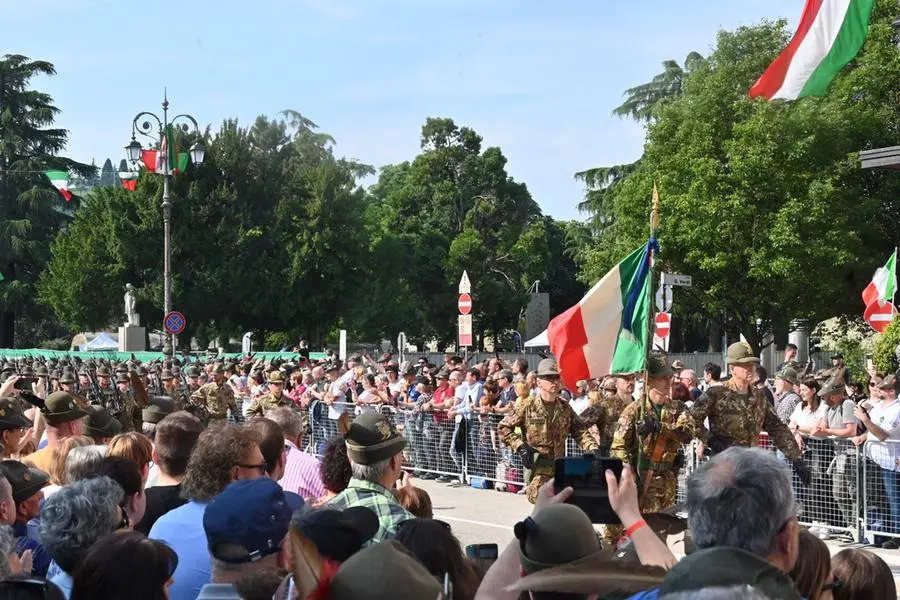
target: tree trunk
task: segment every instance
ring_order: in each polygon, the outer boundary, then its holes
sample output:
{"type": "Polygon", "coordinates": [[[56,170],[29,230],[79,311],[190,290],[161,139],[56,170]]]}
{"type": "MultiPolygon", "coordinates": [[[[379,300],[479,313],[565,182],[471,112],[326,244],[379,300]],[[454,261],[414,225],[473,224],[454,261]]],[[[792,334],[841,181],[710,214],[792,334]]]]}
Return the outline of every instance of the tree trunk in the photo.
{"type": "Polygon", "coordinates": [[[708,352],[720,352],[721,350],[722,330],[717,321],[710,321],[708,330],[709,332],[708,352]]]}
{"type": "Polygon", "coordinates": [[[0,311],[0,348],[14,348],[15,336],[15,313],[11,310],[0,311]]]}

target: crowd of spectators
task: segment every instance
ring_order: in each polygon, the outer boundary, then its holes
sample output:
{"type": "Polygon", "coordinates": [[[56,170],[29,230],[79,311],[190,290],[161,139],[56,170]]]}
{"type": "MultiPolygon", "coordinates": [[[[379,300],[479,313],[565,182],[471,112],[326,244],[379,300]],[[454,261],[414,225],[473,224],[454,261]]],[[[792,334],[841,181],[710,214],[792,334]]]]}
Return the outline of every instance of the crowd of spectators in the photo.
{"type": "MultiPolygon", "coordinates": [[[[765,449],[730,448],[701,463],[687,480],[683,547],[674,554],[667,538],[638,507],[639,483],[627,464],[620,477],[606,472],[609,502],[626,530],[627,549],[605,547],[585,512],[568,502],[572,489],[555,490],[552,481],[542,487],[530,515],[523,514],[508,545],[493,562],[467,556],[449,523],[440,519],[427,492],[414,484],[477,458],[495,464],[511,458],[496,438],[496,423],[534,389],[525,363],[508,370],[498,361],[469,369],[450,360],[433,374],[426,362],[400,373],[388,358],[379,370],[330,364],[291,375],[290,402],[239,423],[207,423],[184,410],[164,413],[147,433],[115,431],[99,411],[82,409],[68,391],[50,393],[40,413],[46,424],[45,440],[30,452],[12,451],[0,464],[0,597],[103,599],[331,599],[404,598],[433,600],[591,598],[896,599],[893,573],[877,553],[850,547],[832,556],[820,533],[800,526],[823,492],[831,495],[835,514],[845,523],[862,517],[855,495],[847,493],[858,484],[857,455],[873,462],[885,497],[886,534],[894,533],[900,496],[892,440],[900,431],[895,379],[874,374],[866,400],[783,366],[774,376],[772,410],[790,426],[807,453],[819,453],[819,483],[799,484],[785,458],[765,449]],[[346,401],[355,408],[351,419],[333,407],[346,401]]],[[[565,398],[577,413],[589,415],[592,406],[626,403],[640,391],[634,376],[580,382],[565,398]]],[[[5,448],[23,448],[17,436],[32,423],[18,407],[12,385],[0,386],[0,424],[5,448]]],[[[673,396],[690,403],[722,376],[709,364],[700,383],[694,372],[681,368],[672,382],[673,396]]],[[[602,449],[610,440],[605,425],[592,431],[602,449]]]]}

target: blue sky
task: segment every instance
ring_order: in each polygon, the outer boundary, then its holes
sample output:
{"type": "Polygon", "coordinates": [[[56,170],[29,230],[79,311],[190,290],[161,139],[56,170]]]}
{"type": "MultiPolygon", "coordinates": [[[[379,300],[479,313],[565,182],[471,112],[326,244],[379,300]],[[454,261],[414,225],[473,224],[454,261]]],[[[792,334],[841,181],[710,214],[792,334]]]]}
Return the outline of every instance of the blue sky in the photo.
{"type": "Polygon", "coordinates": [[[640,155],[644,130],[636,123],[610,116],[624,89],[650,79],[668,57],[682,60],[691,49],[707,54],[718,30],[783,17],[796,24],[803,0],[643,0],[638,2],[502,0],[260,0],[256,2],[199,0],[140,3],[130,0],[4,0],[0,22],[1,53],[17,53],[54,62],[58,76],[36,81],[37,87],[53,95],[61,113],[58,124],[70,130],[69,156],[84,161],[123,158],[133,116],[140,110],[157,110],[166,85],[173,111],[192,113],[203,125],[234,116],[246,124],[260,114],[274,115],[285,108],[298,110],[337,139],[337,153],[378,166],[410,159],[418,152],[420,126],[428,116],[449,117],[480,132],[487,145],[501,146],[511,175],[526,184],[544,211],[558,218],[586,218],[575,209],[584,192],[572,173],[591,167],[632,161],[640,155]]]}

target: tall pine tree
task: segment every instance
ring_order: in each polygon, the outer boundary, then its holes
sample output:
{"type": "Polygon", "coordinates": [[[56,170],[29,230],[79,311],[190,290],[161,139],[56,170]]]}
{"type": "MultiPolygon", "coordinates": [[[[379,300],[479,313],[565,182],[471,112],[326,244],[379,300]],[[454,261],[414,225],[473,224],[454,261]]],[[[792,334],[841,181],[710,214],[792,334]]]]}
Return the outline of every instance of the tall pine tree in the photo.
{"type": "Polygon", "coordinates": [[[0,146],[0,270],[6,278],[0,289],[0,347],[14,347],[17,321],[26,322],[36,309],[35,283],[49,256],[50,243],[69,218],[64,199],[43,174],[45,170],[58,169],[88,175],[91,167],[59,156],[66,146],[68,131],[52,127],[58,111],[49,95],[30,88],[31,78],[40,75],[55,75],[55,69],[50,62],[32,60],[22,55],[5,55],[0,60],[0,138],[3,142],[0,146]]]}

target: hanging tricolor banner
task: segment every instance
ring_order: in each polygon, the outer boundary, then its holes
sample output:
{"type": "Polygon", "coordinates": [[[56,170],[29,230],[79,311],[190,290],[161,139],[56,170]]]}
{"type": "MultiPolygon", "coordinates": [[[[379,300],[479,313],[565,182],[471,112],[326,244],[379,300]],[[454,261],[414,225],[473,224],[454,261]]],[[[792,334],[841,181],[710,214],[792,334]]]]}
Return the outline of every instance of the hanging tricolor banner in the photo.
{"type": "Polygon", "coordinates": [[[802,97],[825,95],[829,86],[838,73],[858,54],[866,38],[870,16],[876,0],[806,0],[805,7],[797,30],[790,42],[749,91],[750,97],[762,97],[770,100],[778,98],[792,100],[802,97]]]}
{"type": "Polygon", "coordinates": [[[651,252],[658,250],[656,239],[650,239],[645,245],[633,251],[592,287],[579,303],[553,319],[548,325],[547,334],[551,351],[557,358],[563,381],[567,388],[574,389],[578,380],[595,378],[614,373],[635,373],[645,369],[647,336],[650,306],[649,291],[649,276],[651,264],[651,252]]]}
{"type": "Polygon", "coordinates": [[[138,174],[133,172],[119,172],[119,177],[123,188],[130,191],[135,191],[136,189],[138,178],[138,174]]]}
{"type": "Polygon", "coordinates": [[[48,178],[53,186],[58,189],[68,203],[74,195],[68,190],[68,175],[67,171],[59,170],[50,170],[45,172],[45,174],[48,178]]]}
{"type": "Polygon", "coordinates": [[[186,170],[190,161],[189,153],[185,152],[179,152],[174,142],[174,137],[171,124],[167,129],[161,141],[159,150],[142,150],[142,161],[147,170],[152,173],[163,174],[165,171],[165,162],[168,157],[169,165],[169,173],[175,175],[182,173],[186,170]]]}

